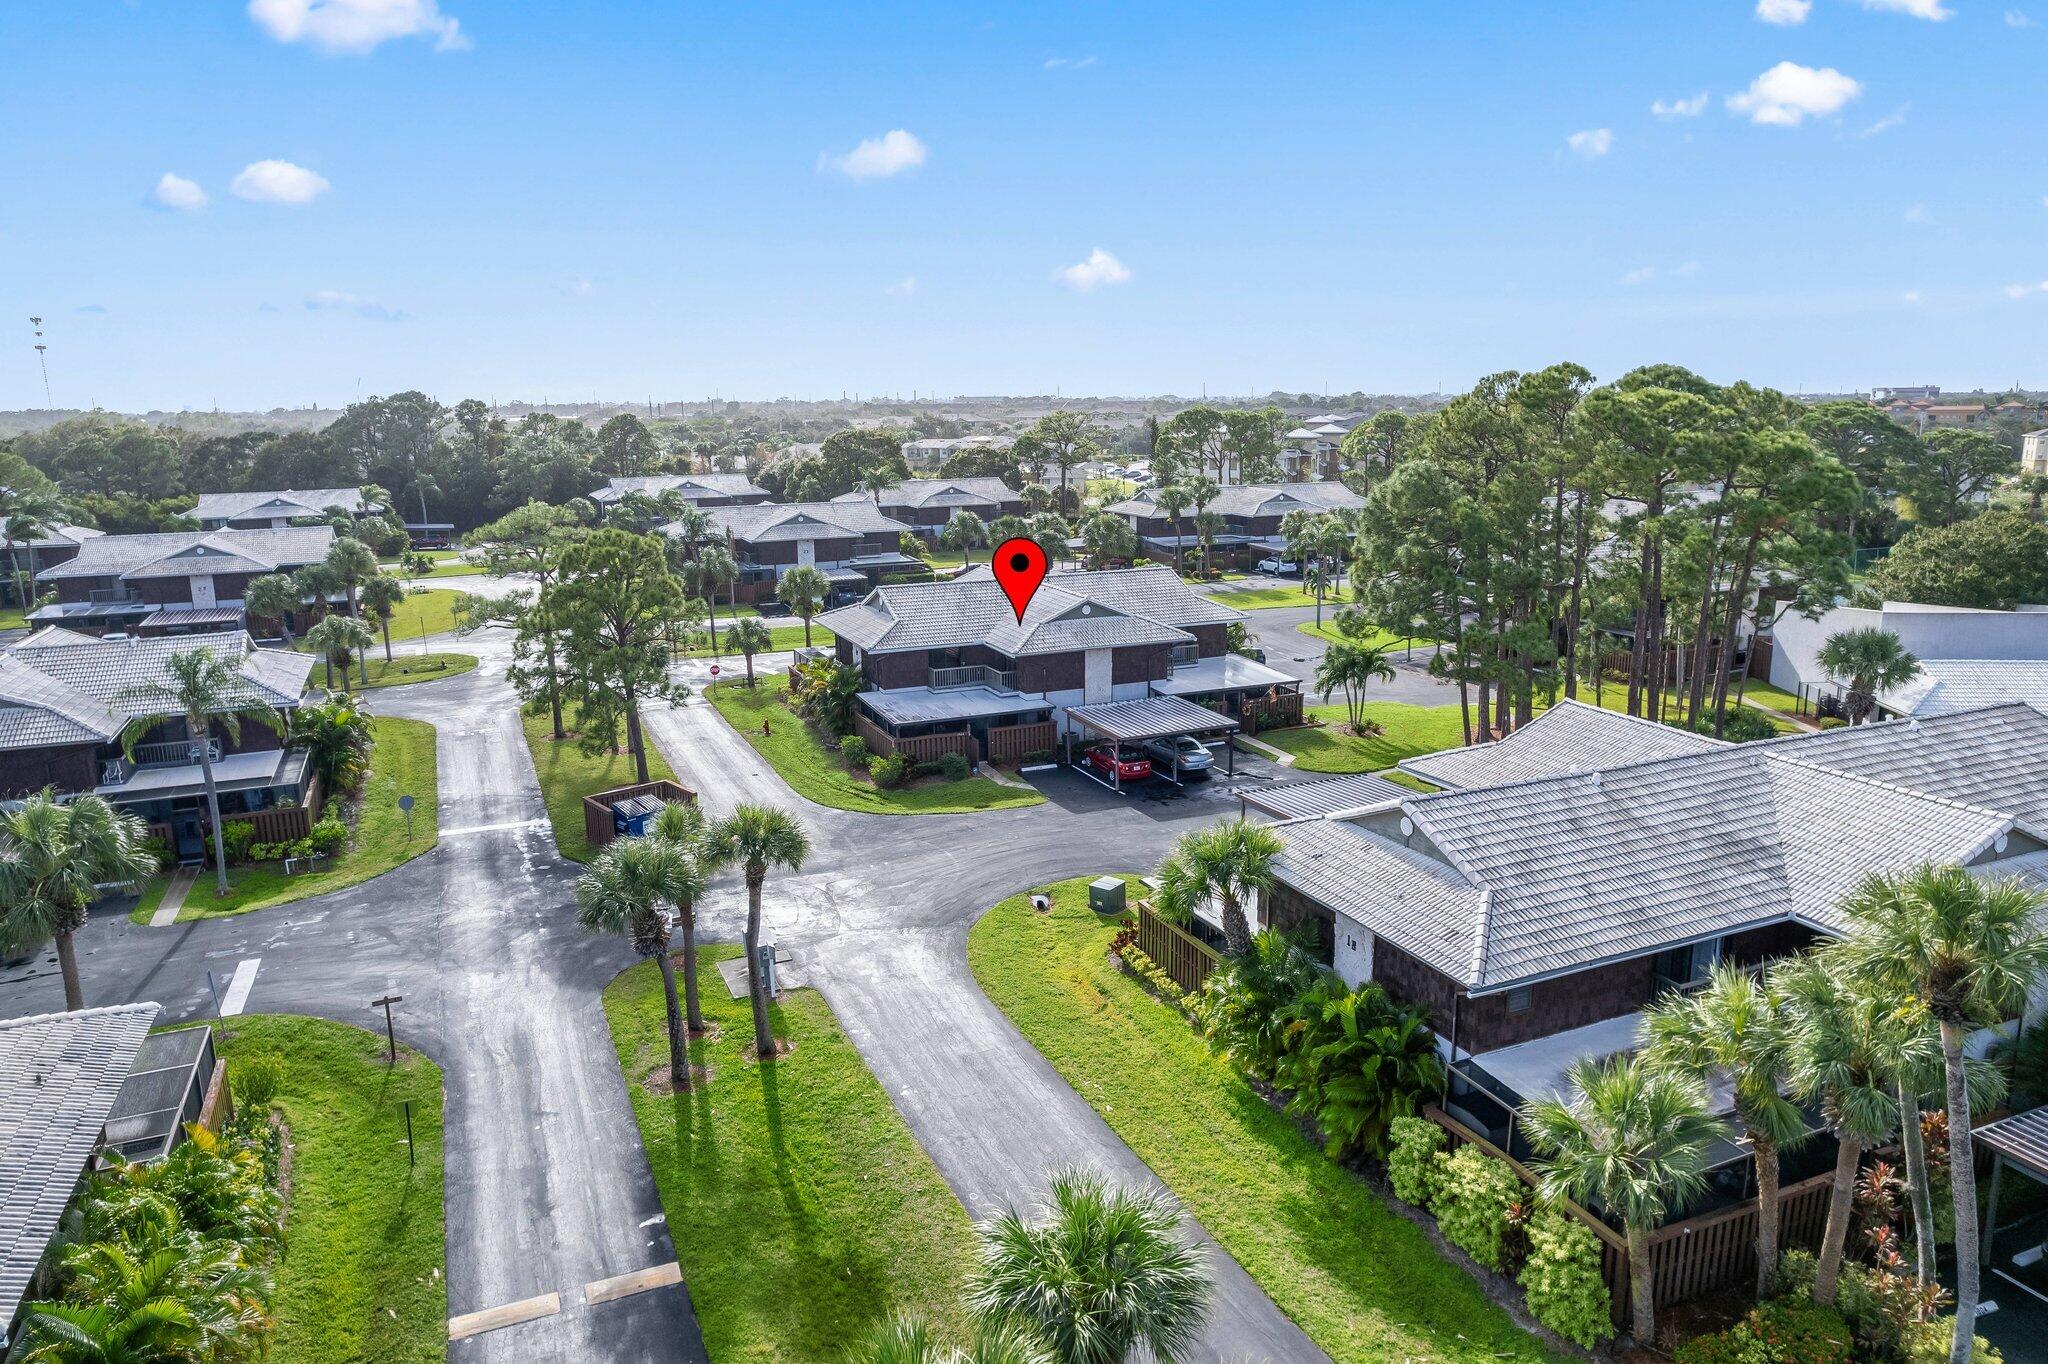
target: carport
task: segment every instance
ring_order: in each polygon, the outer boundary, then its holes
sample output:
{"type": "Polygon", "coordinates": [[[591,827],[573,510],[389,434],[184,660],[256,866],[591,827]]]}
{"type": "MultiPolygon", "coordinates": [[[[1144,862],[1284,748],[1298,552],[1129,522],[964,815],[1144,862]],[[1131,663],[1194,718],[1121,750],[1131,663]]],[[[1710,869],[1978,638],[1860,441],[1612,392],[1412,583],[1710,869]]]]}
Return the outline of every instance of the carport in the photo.
{"type": "MultiPolygon", "coordinates": [[[[1177,697],[1155,696],[1125,701],[1091,704],[1068,708],[1065,739],[1068,766],[1072,766],[1075,729],[1083,729],[1096,738],[1125,744],[1185,736],[1200,739],[1205,736],[1234,734],[1239,728],[1237,720],[1177,697]]],[[[1234,776],[1234,747],[1227,746],[1227,774],[1234,776]]],[[[1113,771],[1110,780],[1103,783],[1120,792],[1120,775],[1113,771]]],[[[1172,774],[1165,778],[1179,786],[1181,778],[1177,759],[1172,774]]]]}
{"type": "Polygon", "coordinates": [[[2039,1183],[2048,1184],[2048,1107],[2040,1107],[1999,1120],[1973,1133],[1973,1142],[1994,1152],[1988,1199],[1980,1241],[1980,1262],[1991,1274],[2043,1303],[2048,1303],[2048,1281],[2043,1278],[2044,1246],[2040,1238],[2043,1230],[2037,1213],[2001,1228],[1998,1221],[2002,1187],[2008,1170],[2015,1170],[2039,1183]],[[2028,1232],[2019,1251],[1995,1255],[1994,1243],[2000,1230],[2028,1232]]]}

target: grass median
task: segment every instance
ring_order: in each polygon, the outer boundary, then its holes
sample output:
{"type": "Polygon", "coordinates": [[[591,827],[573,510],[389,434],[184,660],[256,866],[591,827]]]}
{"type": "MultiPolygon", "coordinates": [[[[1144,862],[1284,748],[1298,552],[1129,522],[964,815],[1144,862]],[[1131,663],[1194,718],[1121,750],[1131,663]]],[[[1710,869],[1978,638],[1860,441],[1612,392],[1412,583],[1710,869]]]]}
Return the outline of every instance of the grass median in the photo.
{"type": "Polygon", "coordinates": [[[1115,922],[1088,910],[1086,877],[1052,886],[1053,911],[1038,915],[1023,894],[994,907],[969,933],[969,962],[983,990],[1277,1304],[1333,1359],[1439,1361],[1456,1364],[1552,1357],[1490,1301],[1471,1278],[1438,1254],[1421,1229],[1392,1210],[1358,1177],[1327,1159],[1290,1119],[1270,1106],[1194,1034],[1181,1016],[1111,965],[1107,953],[1115,922]]]}
{"type": "MultiPolygon", "coordinates": [[[[396,654],[388,663],[380,654],[369,659],[367,666],[369,677],[368,690],[443,679],[472,671],[479,661],[473,656],[459,653],[396,654]]],[[[358,690],[364,689],[360,682],[354,682],[358,690]]]]}
{"type": "MultiPolygon", "coordinates": [[[[178,914],[178,922],[236,914],[271,907],[346,888],[368,880],[432,849],[438,840],[436,731],[430,723],[392,717],[372,717],[373,749],[370,770],[359,792],[353,837],[346,848],[311,871],[287,876],[278,862],[268,862],[229,867],[227,896],[215,897],[212,871],[202,869],[178,914]],[[407,793],[415,798],[410,837],[396,798],[407,793]]],[[[154,877],[130,918],[146,924],[161,902],[166,881],[154,877]]],[[[337,800],[331,800],[323,814],[337,812],[337,800]]]]}
{"type": "MultiPolygon", "coordinates": [[[[534,763],[557,846],[565,859],[586,862],[594,853],[586,838],[582,801],[585,795],[638,783],[637,769],[630,753],[584,753],[574,732],[560,742],[553,738],[551,716],[544,710],[537,714],[522,713],[522,726],[534,763]]],[[[673,771],[650,737],[645,744],[649,773],[652,780],[676,780],[673,771]]]]}
{"type": "Polygon", "coordinates": [[[963,1321],[958,1292],[974,1253],[970,1220],[816,991],[792,989],[771,1009],[776,1035],[794,1048],[767,1068],[742,1059],[753,1038],[747,1002],[731,999],[712,963],[739,955],[727,945],[701,951],[704,1011],[714,1032],[691,1045],[693,1065],[708,1068],[709,1079],[683,1095],[666,1092],[667,1051],[660,977],[652,961],[630,968],[605,988],[603,1000],[641,1136],[711,1359],[722,1361],[825,1360],[896,1312],[914,1312],[957,1340],[963,1321]]]}
{"type": "Polygon", "coordinates": [[[430,1059],[401,1045],[397,1066],[385,1066],[383,1036],[327,1020],[283,1015],[244,1015],[217,1022],[217,1042],[233,1076],[236,1059],[257,1052],[275,1053],[284,1063],[284,1083],[277,1099],[290,1138],[284,1256],[277,1268],[274,1305],[279,1327],[268,1356],[272,1364],[353,1364],[363,1361],[422,1364],[447,1358],[447,1332],[441,1071],[430,1059]],[[416,1161],[408,1162],[404,1102],[410,1100],[416,1161]]]}
{"type": "Polygon", "coordinates": [[[835,749],[828,749],[815,731],[787,705],[787,676],[762,674],[750,690],[742,679],[722,680],[707,688],[706,698],[798,794],[818,804],[846,810],[893,815],[950,814],[1042,804],[1045,798],[1033,788],[1014,786],[975,776],[956,782],[926,777],[902,788],[882,789],[854,775],[835,749]]]}

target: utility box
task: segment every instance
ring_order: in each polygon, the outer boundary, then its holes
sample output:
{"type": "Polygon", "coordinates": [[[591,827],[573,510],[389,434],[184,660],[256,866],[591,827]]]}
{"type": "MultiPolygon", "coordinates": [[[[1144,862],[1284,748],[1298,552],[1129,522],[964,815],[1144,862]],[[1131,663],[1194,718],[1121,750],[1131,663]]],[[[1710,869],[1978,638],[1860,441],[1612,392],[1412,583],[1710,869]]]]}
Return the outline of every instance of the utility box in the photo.
{"type": "Polygon", "coordinates": [[[650,796],[639,796],[626,798],[613,804],[613,828],[616,835],[626,837],[642,837],[647,833],[648,827],[663,807],[663,802],[650,796]]]}
{"type": "Polygon", "coordinates": [[[1105,876],[1091,882],[1089,888],[1089,903],[1092,910],[1099,914],[1123,914],[1127,908],[1126,883],[1119,877],[1105,876]]]}

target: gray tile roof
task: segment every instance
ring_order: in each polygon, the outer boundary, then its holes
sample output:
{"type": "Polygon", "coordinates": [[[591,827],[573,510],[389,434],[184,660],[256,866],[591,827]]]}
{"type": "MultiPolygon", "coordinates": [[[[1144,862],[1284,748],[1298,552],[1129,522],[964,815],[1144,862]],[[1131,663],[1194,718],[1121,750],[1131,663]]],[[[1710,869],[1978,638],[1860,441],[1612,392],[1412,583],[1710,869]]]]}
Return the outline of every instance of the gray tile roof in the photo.
{"type": "Polygon", "coordinates": [[[1901,715],[1922,718],[2013,702],[2048,704],[2048,661],[2012,659],[1920,659],[1918,674],[1909,683],[1881,694],[1880,703],[1885,709],[1901,715]]]}
{"type": "Polygon", "coordinates": [[[0,1020],[0,1153],[0,1331],[13,1319],[48,1243],[95,1150],[102,1129],[159,1008],[155,1002],[0,1020]]]}
{"type": "Polygon", "coordinates": [[[240,517],[325,516],[330,508],[338,508],[352,514],[367,510],[367,505],[358,487],[200,494],[191,515],[200,520],[232,520],[240,517]]]}
{"type": "Polygon", "coordinates": [[[755,485],[745,474],[705,473],[699,474],[612,477],[605,487],[591,494],[592,500],[608,506],[635,492],[652,497],[673,490],[692,501],[707,497],[768,496],[768,490],[755,485]]]}
{"type": "Polygon", "coordinates": [[[2048,824],[2048,715],[2030,705],[2012,703],[1974,711],[1840,728],[1761,741],[1743,747],[1779,752],[1810,763],[1942,797],[2000,810],[2035,825],[2048,824]]]}
{"type": "Polygon", "coordinates": [[[947,582],[880,587],[861,602],[822,615],[819,622],[869,651],[921,650],[984,643],[1013,657],[1095,647],[1187,641],[1186,627],[1239,620],[1239,614],[1189,587],[1168,567],[1156,566],[1129,570],[1051,575],[1034,597],[1021,624],[986,567],[947,582]]]}
{"type": "Polygon", "coordinates": [[[237,662],[246,686],[245,699],[278,708],[297,706],[316,660],[310,654],[257,648],[244,632],[106,641],[59,629],[41,630],[0,653],[0,750],[111,742],[132,718],[157,712],[163,703],[136,690],[168,679],[165,663],[174,654],[202,648],[237,662]]]}
{"type": "MultiPolygon", "coordinates": [[[[994,477],[969,477],[956,479],[908,479],[880,490],[879,504],[885,507],[912,507],[945,506],[969,509],[1021,502],[1021,494],[994,477]]],[[[876,504],[876,493],[867,491],[853,491],[832,499],[836,503],[863,501],[876,504]]]]}
{"type": "Polygon", "coordinates": [[[1320,857],[1302,889],[1312,895],[1341,888],[1342,902],[1327,901],[1473,990],[1490,990],[1749,926],[1794,918],[1828,931],[1837,927],[1837,905],[1867,874],[1933,862],[1970,862],[2007,835],[2016,851],[2039,847],[2038,827],[2004,812],[1818,765],[1806,752],[1763,744],[1718,749],[1606,770],[1406,798],[1395,812],[1279,826],[1290,845],[1305,829],[1320,857]],[[1417,856],[1432,859],[1435,878],[1468,891],[1454,932],[1432,919],[1426,939],[1411,941],[1410,907],[1402,894],[1417,856]]]}
{"type": "Polygon", "coordinates": [[[1404,800],[1418,792],[1375,775],[1359,773],[1280,783],[1271,786],[1248,788],[1238,793],[1249,807],[1281,819],[1316,817],[1404,800]]]}
{"type": "MultiPolygon", "coordinates": [[[[1298,483],[1268,484],[1235,484],[1224,487],[1204,509],[1234,517],[1278,516],[1296,510],[1315,512],[1352,509],[1363,506],[1363,499],[1337,481],[1306,481],[1298,483]]],[[[1105,509],[1115,514],[1151,517],[1166,515],[1157,504],[1158,489],[1146,489],[1105,509]]],[[[1183,510],[1183,517],[1193,517],[1192,506],[1183,510]]]]}
{"type": "Polygon", "coordinates": [[[1500,740],[1401,760],[1399,768],[1445,789],[1463,789],[1622,766],[1635,762],[1724,747],[1723,741],[1643,718],[1633,717],[1574,700],[1563,700],[1500,740]]]}
{"type": "Polygon", "coordinates": [[[877,533],[910,531],[910,526],[882,514],[870,500],[844,503],[828,502],[740,505],[704,509],[715,531],[732,535],[735,540],[755,543],[842,538],[877,533]]]}
{"type": "Polygon", "coordinates": [[[85,540],[102,536],[105,532],[95,528],[70,525],[52,527],[46,535],[36,539],[16,542],[19,548],[54,549],[73,546],[81,543],[85,540]]]}
{"type": "Polygon", "coordinates": [[[110,535],[83,541],[77,556],[65,563],[44,569],[36,575],[39,582],[76,578],[113,577],[127,581],[145,577],[190,576],[220,572],[266,572],[300,567],[323,560],[335,537],[331,526],[110,535]]]}

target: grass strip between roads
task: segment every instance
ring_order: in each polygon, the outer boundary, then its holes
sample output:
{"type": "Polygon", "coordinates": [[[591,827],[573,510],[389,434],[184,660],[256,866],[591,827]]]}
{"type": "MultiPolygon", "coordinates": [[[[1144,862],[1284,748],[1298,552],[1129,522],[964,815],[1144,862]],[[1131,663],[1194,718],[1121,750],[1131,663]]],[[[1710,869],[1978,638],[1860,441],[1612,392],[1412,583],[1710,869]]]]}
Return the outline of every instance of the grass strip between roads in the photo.
{"type": "MultiPolygon", "coordinates": [[[[563,741],[553,740],[551,715],[544,709],[538,714],[521,712],[522,725],[535,766],[554,836],[562,856],[573,861],[586,862],[594,853],[585,836],[582,797],[601,791],[637,784],[637,772],[631,753],[584,753],[573,730],[563,741]]],[[[645,745],[651,780],[675,780],[675,775],[650,736],[645,745]]]]}
{"type": "MultiPolygon", "coordinates": [[[[1216,602],[1240,610],[1251,610],[1293,607],[1312,607],[1317,603],[1314,595],[1296,586],[1272,586],[1212,591],[1206,594],[1216,602]]],[[[1344,604],[1340,598],[1325,596],[1324,603],[1326,607],[1344,604]]]]}
{"type": "MultiPolygon", "coordinates": [[[[369,690],[442,679],[472,671],[479,661],[472,655],[453,653],[408,654],[395,652],[392,660],[387,662],[379,652],[368,661],[369,690]]],[[[355,683],[358,690],[363,689],[360,683],[355,683]]]]}
{"type": "MultiPolygon", "coordinates": [[[[368,880],[432,849],[438,843],[436,730],[430,723],[393,717],[371,717],[374,742],[370,771],[364,780],[354,835],[349,847],[311,872],[287,876],[277,861],[229,867],[229,894],[216,898],[212,871],[202,870],[179,911],[178,922],[231,915],[275,906],[350,887],[368,880]],[[404,793],[415,797],[411,838],[396,799],[404,793]]],[[[146,924],[162,898],[166,878],[158,877],[147,887],[131,919],[146,924]]]]}
{"type": "MultiPolygon", "coordinates": [[[[806,647],[803,624],[799,620],[792,624],[770,624],[770,646],[765,652],[783,652],[806,647]]],[[[711,649],[707,632],[702,644],[684,651],[682,656],[692,658],[718,657],[740,659],[740,654],[731,646],[728,628],[730,621],[722,612],[719,621],[718,648],[716,653],[711,649]]],[[[833,632],[813,622],[811,633],[811,647],[829,648],[836,642],[833,632]]]]}
{"type": "Polygon", "coordinates": [[[761,674],[750,691],[742,678],[714,682],[705,692],[712,705],[763,756],[798,794],[818,804],[859,812],[901,815],[962,813],[1036,805],[1045,799],[1036,789],[1008,785],[978,776],[955,782],[925,777],[906,787],[884,790],[854,776],[836,751],[829,749],[786,703],[787,676],[761,674]]]}
{"type": "Polygon", "coordinates": [[[772,1010],[776,1034],[794,1049],[767,1068],[742,1059],[753,1037],[747,1002],[731,999],[712,963],[738,955],[740,948],[725,946],[701,950],[704,1013],[714,1032],[692,1044],[692,1064],[709,1069],[709,1079],[683,1095],[666,1094],[667,1052],[660,977],[652,961],[633,966],[605,988],[604,1003],[642,1139],[710,1356],[715,1361],[829,1360],[897,1311],[916,1313],[961,1340],[960,1287],[972,1259],[972,1223],[815,989],[790,990],[772,1010]]]}
{"type": "Polygon", "coordinates": [[[1546,1350],[1487,1299],[1471,1277],[1440,1257],[1421,1230],[1385,1206],[1363,1181],[1326,1158],[1289,1118],[1274,1110],[1196,1036],[1178,1013],[1109,964],[1108,945],[1116,923],[1088,910],[1086,877],[1053,885],[1053,912],[1037,915],[1022,894],[991,909],[969,933],[969,962],[984,991],[1278,1305],[1335,1360],[1491,1361],[1548,1359],[1546,1350]]]}
{"type": "Polygon", "coordinates": [[[290,1136],[284,1254],[276,1278],[277,1335],[268,1356],[270,1364],[424,1364],[445,1359],[447,1350],[441,1071],[431,1060],[401,1044],[396,1068],[386,1068],[383,1036],[328,1020],[280,1015],[245,1015],[217,1022],[217,1042],[233,1076],[236,1058],[254,1052],[275,1052],[284,1062],[284,1084],[278,1098],[290,1136]],[[409,1164],[401,1100],[411,1100],[416,1164],[409,1164]]]}

